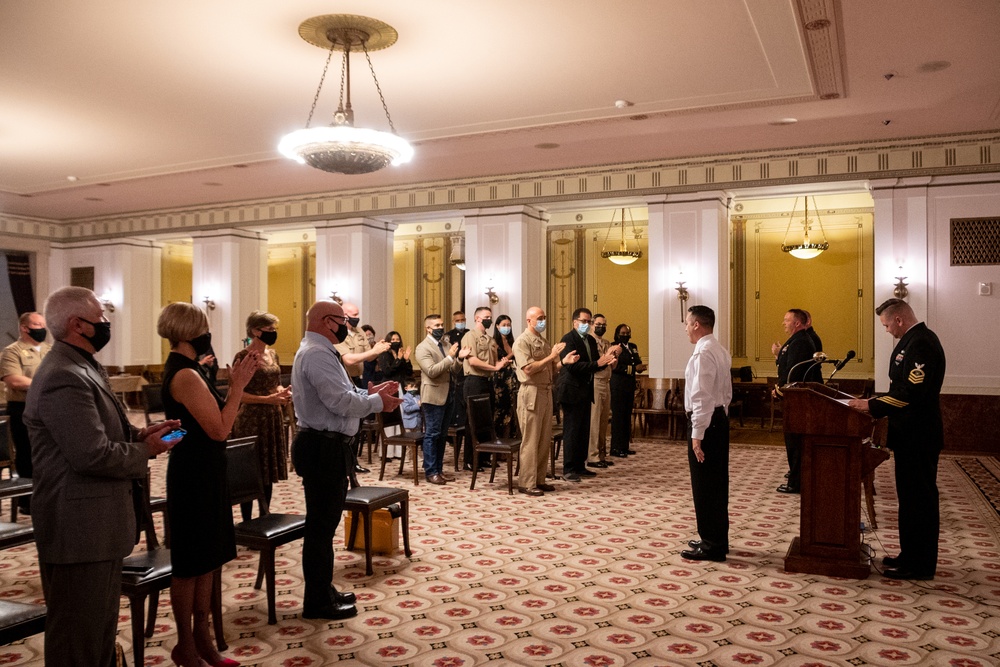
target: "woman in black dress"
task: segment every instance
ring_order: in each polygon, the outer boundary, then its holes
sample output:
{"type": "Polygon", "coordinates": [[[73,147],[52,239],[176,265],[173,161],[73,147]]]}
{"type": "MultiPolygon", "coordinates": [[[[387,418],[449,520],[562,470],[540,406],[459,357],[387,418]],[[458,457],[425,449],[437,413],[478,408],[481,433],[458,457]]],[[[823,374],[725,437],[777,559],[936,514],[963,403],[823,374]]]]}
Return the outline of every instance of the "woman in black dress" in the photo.
{"type": "Polygon", "coordinates": [[[498,346],[498,361],[505,358],[509,359],[509,363],[500,370],[494,373],[491,379],[494,391],[494,407],[495,411],[494,420],[495,431],[498,437],[514,437],[513,428],[514,413],[519,386],[514,363],[512,323],[510,316],[502,314],[496,320],[494,339],[498,346]]]}
{"type": "Polygon", "coordinates": [[[401,388],[405,386],[406,382],[412,377],[413,369],[410,359],[412,351],[410,347],[404,347],[401,336],[397,331],[390,331],[386,336],[385,340],[390,343],[390,349],[378,355],[378,364],[381,374],[381,381],[393,381],[398,382],[401,388]]]}
{"type": "Polygon", "coordinates": [[[646,369],[639,356],[637,346],[630,342],[631,334],[630,326],[621,323],[616,327],[614,343],[622,346],[617,365],[613,369],[610,382],[611,404],[611,455],[620,458],[627,457],[630,452],[631,425],[636,383],[636,373],[646,369]]]}
{"type": "Polygon", "coordinates": [[[187,434],[171,452],[167,472],[167,499],[171,530],[171,559],[172,569],[171,602],[177,624],[178,642],[170,655],[174,662],[185,667],[200,667],[206,662],[214,666],[232,667],[239,663],[224,658],[216,651],[208,626],[213,573],[236,555],[232,510],[227,493],[225,445],[239,409],[244,388],[260,364],[260,354],[253,350],[236,362],[230,372],[228,396],[224,400],[199,372],[197,358],[210,348],[211,342],[207,318],[202,310],[189,303],[177,302],[164,307],[157,324],[157,333],[170,341],[171,352],[164,366],[163,399],[167,419],[179,419],[187,434]]]}

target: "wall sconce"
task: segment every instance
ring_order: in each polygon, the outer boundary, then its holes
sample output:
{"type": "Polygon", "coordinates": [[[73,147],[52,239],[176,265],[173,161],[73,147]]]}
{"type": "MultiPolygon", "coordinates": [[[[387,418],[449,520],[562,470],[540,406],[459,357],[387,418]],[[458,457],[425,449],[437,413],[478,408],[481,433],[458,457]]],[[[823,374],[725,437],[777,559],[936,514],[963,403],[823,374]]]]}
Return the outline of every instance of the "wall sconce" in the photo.
{"type": "Polygon", "coordinates": [[[216,309],[216,305],[214,301],[208,296],[204,296],[203,303],[205,304],[206,310],[210,311],[216,309]]]}
{"type": "Polygon", "coordinates": [[[113,303],[110,298],[110,291],[106,291],[99,299],[99,301],[107,312],[115,313],[115,307],[113,303]]]}
{"type": "MultiPolygon", "coordinates": [[[[907,283],[905,283],[906,276],[897,276],[896,278],[897,282],[895,283],[893,293],[896,298],[905,300],[908,296],[907,283]]],[[[900,267],[900,273],[902,273],[902,267],[900,267]]]]}
{"type": "Polygon", "coordinates": [[[485,294],[488,298],[491,305],[496,305],[499,301],[499,297],[494,291],[492,286],[487,286],[486,289],[485,294]]]}
{"type": "Polygon", "coordinates": [[[681,321],[686,322],[686,304],[689,298],[689,293],[685,285],[685,281],[677,281],[677,287],[674,288],[678,291],[678,298],[681,308],[681,321]]]}
{"type": "Polygon", "coordinates": [[[330,300],[340,305],[343,305],[343,299],[339,296],[338,291],[335,289],[330,291],[330,300]]]}

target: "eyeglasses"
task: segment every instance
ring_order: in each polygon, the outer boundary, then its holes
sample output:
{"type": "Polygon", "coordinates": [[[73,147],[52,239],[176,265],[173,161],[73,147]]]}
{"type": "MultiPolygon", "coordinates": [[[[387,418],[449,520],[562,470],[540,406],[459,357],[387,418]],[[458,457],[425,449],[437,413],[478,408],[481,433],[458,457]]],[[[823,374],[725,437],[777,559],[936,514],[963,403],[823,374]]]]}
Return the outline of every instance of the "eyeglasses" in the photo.
{"type": "Polygon", "coordinates": [[[578,319],[577,321],[581,323],[582,324],[589,324],[593,321],[589,319],[578,319]]]}
{"type": "Polygon", "coordinates": [[[327,315],[324,319],[328,318],[333,319],[336,323],[341,324],[346,324],[348,319],[346,316],[341,316],[327,315]]]}

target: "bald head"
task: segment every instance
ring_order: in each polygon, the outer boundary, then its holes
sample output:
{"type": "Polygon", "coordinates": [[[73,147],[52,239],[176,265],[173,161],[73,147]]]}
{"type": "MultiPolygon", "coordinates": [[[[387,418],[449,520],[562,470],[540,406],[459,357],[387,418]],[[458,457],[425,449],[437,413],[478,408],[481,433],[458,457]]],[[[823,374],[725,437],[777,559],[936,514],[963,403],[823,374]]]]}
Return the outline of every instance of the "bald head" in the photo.
{"type": "Polygon", "coordinates": [[[526,313],[526,318],[527,328],[538,335],[537,324],[539,321],[543,321],[547,320],[545,312],[541,307],[533,306],[528,309],[526,313]]]}
{"type": "Polygon", "coordinates": [[[356,304],[350,303],[344,303],[342,307],[343,313],[346,317],[353,318],[359,317],[359,308],[356,304]]]}
{"type": "Polygon", "coordinates": [[[332,301],[322,300],[314,303],[307,312],[307,330],[325,335],[329,335],[328,325],[324,322],[325,318],[330,317],[338,318],[342,321],[345,316],[345,311],[340,305],[332,301]]]}

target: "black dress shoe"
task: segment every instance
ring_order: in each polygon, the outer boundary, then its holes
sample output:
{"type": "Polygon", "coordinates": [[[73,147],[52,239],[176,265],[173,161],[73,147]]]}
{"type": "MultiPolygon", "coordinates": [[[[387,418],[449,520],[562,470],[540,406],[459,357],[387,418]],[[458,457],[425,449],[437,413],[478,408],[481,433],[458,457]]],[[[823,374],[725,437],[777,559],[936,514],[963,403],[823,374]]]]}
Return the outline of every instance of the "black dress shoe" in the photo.
{"type": "Polygon", "coordinates": [[[610,467],[614,465],[614,462],[607,460],[601,462],[605,464],[605,467],[610,467]]]}
{"type": "Polygon", "coordinates": [[[338,591],[331,585],[331,597],[337,605],[354,605],[356,602],[356,597],[355,593],[348,591],[342,592],[338,591]]]}
{"type": "Polygon", "coordinates": [[[883,572],[883,576],[893,579],[904,580],[933,580],[935,572],[924,572],[912,569],[908,566],[903,566],[886,568],[883,572]]]}
{"type": "Polygon", "coordinates": [[[604,462],[599,461],[598,462],[594,462],[592,463],[588,462],[586,467],[599,468],[607,468],[608,464],[604,462]]]}
{"type": "Polygon", "coordinates": [[[626,458],[628,454],[627,453],[617,452],[611,452],[611,456],[619,458],[626,458]]]}
{"type": "Polygon", "coordinates": [[[581,481],[581,477],[574,473],[563,473],[562,479],[569,482],[578,483],[581,481]]]}
{"type": "Polygon", "coordinates": [[[790,486],[786,484],[782,484],[777,488],[777,492],[785,494],[799,494],[800,492],[799,488],[790,486]]]}
{"type": "MultiPolygon", "coordinates": [[[[699,540],[691,540],[687,543],[692,549],[697,550],[702,550],[703,541],[699,540]]],[[[729,548],[727,547],[723,550],[725,554],[729,554],[729,548]]]]}
{"type": "Polygon", "coordinates": [[[699,548],[688,551],[682,551],[680,555],[686,560],[701,561],[724,562],[726,559],[726,554],[721,551],[706,551],[699,547],[699,548]]]}
{"type": "Polygon", "coordinates": [[[582,477],[596,477],[597,473],[587,470],[585,468],[577,472],[578,475],[582,477]]]}
{"type": "Polygon", "coordinates": [[[355,472],[358,473],[369,473],[371,469],[368,469],[360,465],[356,464],[355,467],[355,472]]]}
{"type": "Polygon", "coordinates": [[[538,488],[534,488],[518,487],[518,491],[519,493],[537,497],[544,495],[544,491],[538,488]]]}
{"type": "MultiPolygon", "coordinates": [[[[467,471],[473,471],[473,467],[471,463],[467,463],[465,464],[464,465],[464,470],[467,471]]],[[[485,471],[485,469],[482,465],[477,468],[477,472],[481,473],[485,471]]]]}
{"type": "Polygon", "coordinates": [[[628,455],[636,455],[638,451],[630,449],[626,451],[628,455]]]}
{"type": "Polygon", "coordinates": [[[542,483],[544,484],[539,484],[535,487],[544,492],[552,492],[556,491],[556,486],[549,484],[542,483]]]}
{"type": "Polygon", "coordinates": [[[898,568],[903,564],[899,557],[895,557],[885,556],[882,560],[882,565],[887,568],[898,568]]]}
{"type": "Polygon", "coordinates": [[[357,608],[352,604],[338,604],[332,603],[329,605],[313,609],[303,609],[302,617],[306,619],[316,619],[339,620],[351,618],[357,615],[357,608]]]}

